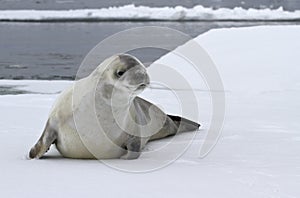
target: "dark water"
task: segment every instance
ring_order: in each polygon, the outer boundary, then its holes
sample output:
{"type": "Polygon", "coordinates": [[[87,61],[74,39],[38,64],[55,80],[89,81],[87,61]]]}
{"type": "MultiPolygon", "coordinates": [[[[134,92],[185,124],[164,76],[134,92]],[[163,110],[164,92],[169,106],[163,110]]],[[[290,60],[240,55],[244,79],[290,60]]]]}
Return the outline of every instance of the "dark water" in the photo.
{"type": "MultiPolygon", "coordinates": [[[[107,37],[113,34],[130,28],[146,26],[159,26],[173,28],[195,37],[213,28],[235,27],[265,25],[277,25],[300,24],[300,22],[194,22],[135,22],[125,21],[123,22],[101,22],[87,23],[73,22],[69,23],[65,22],[55,23],[19,23],[15,22],[11,23],[0,22],[0,79],[74,79],[78,68],[84,57],[94,46],[107,37]]],[[[166,1],[156,0],[112,0],[108,1],[88,0],[0,0],[0,10],[11,9],[53,9],[57,10],[64,9],[99,8],[113,6],[120,6],[129,4],[142,5],[154,7],[183,5],[181,6],[192,7],[199,4],[208,7],[215,7],[213,8],[226,7],[231,8],[239,6],[246,8],[276,8],[281,6],[287,10],[295,10],[300,9],[300,1],[296,0],[189,0],[170,0],[166,1]]],[[[131,52],[144,62],[152,62],[167,52],[165,51],[150,49],[144,49],[131,52]]]]}
{"type": "MultiPolygon", "coordinates": [[[[135,27],[141,27],[147,25],[168,27],[176,29],[194,37],[213,28],[236,27],[261,25],[296,24],[300,24],[300,22],[282,22],[278,23],[274,22],[101,22],[99,23],[0,23],[0,79],[74,79],[79,66],[86,54],[97,44],[102,40],[111,35],[120,31],[135,27]]],[[[144,50],[137,50],[133,53],[144,62],[151,62],[157,59],[165,53],[166,51],[146,49],[144,50]]]]}
{"type": "Polygon", "coordinates": [[[217,8],[224,7],[231,8],[240,6],[246,8],[277,8],[281,6],[287,10],[295,10],[300,9],[300,0],[109,0],[105,1],[101,0],[0,0],[0,9],[52,9],[56,10],[63,9],[93,8],[100,8],[112,6],[120,6],[130,4],[141,5],[153,7],[170,6],[174,6],[181,5],[187,7],[192,7],[200,4],[206,7],[210,7],[217,8]]]}

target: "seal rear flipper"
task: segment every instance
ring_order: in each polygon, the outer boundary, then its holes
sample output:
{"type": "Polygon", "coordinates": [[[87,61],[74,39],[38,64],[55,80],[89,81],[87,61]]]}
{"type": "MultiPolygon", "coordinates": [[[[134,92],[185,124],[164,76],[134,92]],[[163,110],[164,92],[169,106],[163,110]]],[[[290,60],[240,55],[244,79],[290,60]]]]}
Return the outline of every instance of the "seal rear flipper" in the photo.
{"type": "Polygon", "coordinates": [[[53,144],[56,140],[57,138],[57,134],[55,130],[50,127],[49,126],[48,121],[46,125],[46,126],[42,135],[38,141],[30,151],[29,153],[29,157],[32,159],[34,158],[38,158],[42,157],[44,153],[46,153],[49,149],[52,143],[53,144]]]}
{"type": "Polygon", "coordinates": [[[185,132],[198,130],[201,125],[200,124],[195,122],[179,116],[169,115],[167,115],[176,125],[178,127],[178,131],[176,132],[185,132]]]}

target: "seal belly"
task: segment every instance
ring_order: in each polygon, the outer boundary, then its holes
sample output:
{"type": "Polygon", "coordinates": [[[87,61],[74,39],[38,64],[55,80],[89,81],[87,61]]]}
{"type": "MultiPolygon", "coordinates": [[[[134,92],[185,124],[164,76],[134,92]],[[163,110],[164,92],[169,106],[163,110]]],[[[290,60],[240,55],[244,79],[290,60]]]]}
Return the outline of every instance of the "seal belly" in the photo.
{"type": "Polygon", "coordinates": [[[58,134],[57,143],[56,141],[56,146],[59,152],[65,157],[71,158],[94,159],[103,159],[118,158],[124,154],[124,150],[115,144],[108,140],[105,136],[101,136],[97,142],[94,136],[89,137],[87,136],[81,138],[76,130],[71,124],[67,124],[59,128],[61,130],[58,134]]]}

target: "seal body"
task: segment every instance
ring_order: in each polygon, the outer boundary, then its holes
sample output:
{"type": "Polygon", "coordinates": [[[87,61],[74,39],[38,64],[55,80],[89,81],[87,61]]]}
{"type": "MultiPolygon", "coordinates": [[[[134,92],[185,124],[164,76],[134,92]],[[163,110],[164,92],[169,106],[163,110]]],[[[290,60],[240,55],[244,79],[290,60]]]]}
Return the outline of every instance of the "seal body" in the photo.
{"type": "Polygon", "coordinates": [[[176,116],[167,115],[156,106],[149,102],[137,96],[141,92],[149,85],[149,77],[144,66],[141,62],[131,55],[122,54],[113,56],[107,59],[102,63],[87,77],[76,82],[69,88],[62,92],[55,103],[41,137],[30,151],[29,158],[38,158],[42,157],[52,144],[56,144],[58,151],[65,157],[87,159],[109,159],[114,158],[131,159],[135,159],[139,157],[142,150],[149,141],[162,138],[183,131],[192,131],[198,129],[200,125],[192,121],[176,116]]]}

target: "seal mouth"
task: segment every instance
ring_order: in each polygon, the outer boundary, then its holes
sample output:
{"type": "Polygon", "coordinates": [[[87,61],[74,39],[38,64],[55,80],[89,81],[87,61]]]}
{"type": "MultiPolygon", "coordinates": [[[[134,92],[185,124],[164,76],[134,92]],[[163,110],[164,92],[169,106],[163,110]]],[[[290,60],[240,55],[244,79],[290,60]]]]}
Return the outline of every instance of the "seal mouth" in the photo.
{"type": "Polygon", "coordinates": [[[143,84],[139,84],[138,86],[125,86],[129,89],[135,91],[139,91],[144,89],[149,85],[145,83],[141,83],[143,84]]]}
{"type": "Polygon", "coordinates": [[[144,84],[140,84],[137,88],[138,89],[145,89],[147,86],[147,84],[143,83],[144,84]]]}
{"type": "Polygon", "coordinates": [[[148,82],[145,82],[141,83],[137,85],[125,86],[132,91],[136,92],[137,90],[138,92],[143,90],[147,87],[148,87],[150,83],[148,82]]]}

